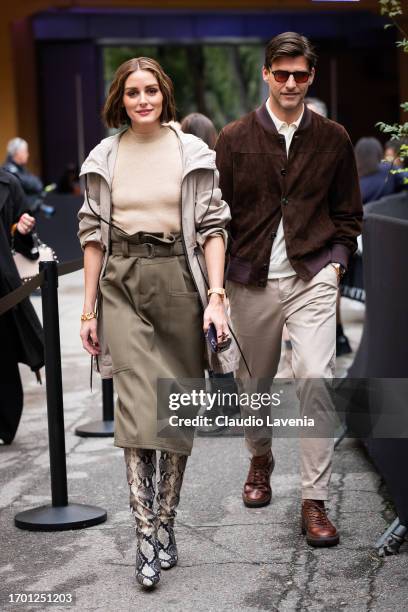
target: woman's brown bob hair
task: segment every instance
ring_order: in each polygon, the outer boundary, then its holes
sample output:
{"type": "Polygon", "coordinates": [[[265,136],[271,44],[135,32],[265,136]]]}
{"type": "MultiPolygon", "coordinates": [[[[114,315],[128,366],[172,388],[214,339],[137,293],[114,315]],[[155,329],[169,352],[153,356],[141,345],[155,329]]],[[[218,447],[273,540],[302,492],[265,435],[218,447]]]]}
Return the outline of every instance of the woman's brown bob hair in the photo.
{"type": "Polygon", "coordinates": [[[123,105],[123,99],[125,83],[130,74],[139,70],[143,70],[150,71],[156,78],[158,82],[160,90],[163,96],[163,107],[160,119],[161,123],[175,120],[176,112],[173,83],[158,62],[151,58],[145,57],[138,57],[129,60],[120,65],[116,72],[107,97],[103,111],[103,118],[106,125],[112,128],[118,128],[123,125],[130,124],[130,120],[123,105]]]}

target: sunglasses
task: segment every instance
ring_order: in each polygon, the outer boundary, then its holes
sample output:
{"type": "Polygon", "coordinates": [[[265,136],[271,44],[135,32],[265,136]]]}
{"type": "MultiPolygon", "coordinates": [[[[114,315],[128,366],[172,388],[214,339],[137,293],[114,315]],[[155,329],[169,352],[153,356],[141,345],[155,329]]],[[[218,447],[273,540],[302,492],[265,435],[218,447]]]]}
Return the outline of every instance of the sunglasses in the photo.
{"type": "Polygon", "coordinates": [[[306,83],[310,76],[310,72],[304,71],[298,71],[292,72],[284,70],[274,70],[276,71],[271,71],[276,81],[280,83],[285,83],[288,79],[292,74],[296,83],[306,83]]]}

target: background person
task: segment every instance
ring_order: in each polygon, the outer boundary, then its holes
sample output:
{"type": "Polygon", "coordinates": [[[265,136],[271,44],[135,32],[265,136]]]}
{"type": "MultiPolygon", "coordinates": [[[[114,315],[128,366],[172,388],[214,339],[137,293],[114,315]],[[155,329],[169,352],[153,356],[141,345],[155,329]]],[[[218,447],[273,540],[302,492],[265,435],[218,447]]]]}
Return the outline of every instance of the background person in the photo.
{"type": "Polygon", "coordinates": [[[406,167],[406,161],[408,161],[400,156],[401,145],[407,145],[408,143],[407,139],[391,139],[385,143],[384,148],[384,160],[392,165],[393,169],[400,169],[406,167]]]}
{"type": "Polygon", "coordinates": [[[355,153],[361,193],[363,204],[379,200],[381,198],[401,191],[404,187],[401,175],[392,173],[393,164],[389,162],[383,162],[383,147],[378,139],[371,137],[366,137],[358,140],[355,147],[355,153]]]}
{"type": "MultiPolygon", "coordinates": [[[[18,366],[19,362],[27,365],[38,375],[40,369],[44,364],[43,337],[41,325],[30,301],[27,298],[0,316],[0,336],[2,343],[0,354],[0,439],[8,445],[13,441],[20,419],[23,407],[23,391],[18,366]]],[[[13,240],[16,250],[26,250],[33,243],[30,234],[35,224],[35,219],[25,212],[27,206],[24,194],[19,182],[15,177],[0,169],[0,299],[21,285],[21,281],[13,259],[11,250],[13,240]]]]}
{"type": "Polygon", "coordinates": [[[217,131],[211,119],[200,113],[191,113],[184,118],[181,123],[181,130],[185,133],[192,134],[198,137],[205,142],[210,149],[214,149],[217,138],[217,131]]]}
{"type": "MultiPolygon", "coordinates": [[[[169,569],[177,563],[178,556],[173,528],[187,457],[191,453],[192,437],[165,438],[157,436],[157,378],[204,378],[205,341],[203,332],[213,321],[219,341],[229,333],[223,299],[224,252],[227,235],[224,228],[230,218],[228,205],[221,200],[214,153],[199,139],[162,124],[175,118],[175,106],[172,82],[155,60],[142,57],[129,60],[117,68],[103,112],[108,127],[126,126],[125,130],[102,141],[91,153],[81,169],[89,188],[80,214],[79,238],[84,249],[85,295],[81,334],[84,349],[97,357],[102,377],[113,377],[118,397],[115,418],[115,445],[124,448],[132,511],[135,517],[137,538],[136,579],[144,587],[154,587],[160,579],[160,568],[169,569]],[[156,450],[160,452],[159,462],[160,480],[157,487],[158,512],[153,510],[156,485],[156,450]],[[97,321],[95,310],[98,280],[101,288],[97,321]],[[208,296],[202,272],[207,267],[210,288],[208,296]]],[[[218,357],[215,353],[208,355],[211,369],[234,370],[237,365],[236,349],[232,346],[218,357]]]]}
{"type": "Polygon", "coordinates": [[[65,168],[57,183],[56,192],[59,193],[64,194],[81,195],[81,190],[79,180],[78,167],[73,163],[69,163],[65,168]]]}
{"type": "Polygon", "coordinates": [[[328,111],[327,104],[319,98],[311,97],[306,97],[304,100],[304,104],[311,110],[324,117],[328,118],[328,111]]]}
{"type": "Polygon", "coordinates": [[[17,137],[9,141],[7,148],[7,157],[3,167],[6,171],[16,176],[19,180],[26,196],[30,207],[34,204],[37,198],[43,192],[43,183],[39,178],[28,171],[26,167],[29,157],[29,150],[27,141],[21,138],[17,137]]]}

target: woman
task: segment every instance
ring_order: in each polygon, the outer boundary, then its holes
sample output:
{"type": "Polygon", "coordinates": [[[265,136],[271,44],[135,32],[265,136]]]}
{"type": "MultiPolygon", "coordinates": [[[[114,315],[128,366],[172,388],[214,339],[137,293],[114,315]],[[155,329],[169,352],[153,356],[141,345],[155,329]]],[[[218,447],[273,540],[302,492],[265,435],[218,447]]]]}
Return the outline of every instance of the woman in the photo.
{"type": "Polygon", "coordinates": [[[383,149],[381,143],[376,138],[370,137],[359,139],[355,147],[355,153],[363,205],[371,202],[376,201],[385,196],[393,194],[399,191],[403,188],[400,176],[392,173],[393,168],[391,163],[386,162],[382,162],[383,154],[383,149]]]}
{"type": "MultiPolygon", "coordinates": [[[[43,336],[40,322],[30,302],[28,297],[0,316],[0,333],[3,349],[0,354],[0,439],[6,444],[10,444],[13,440],[17,430],[23,407],[23,391],[19,371],[18,362],[26,364],[39,376],[39,370],[44,364],[43,336]]],[[[26,212],[27,205],[23,190],[18,179],[4,170],[0,170],[0,298],[21,286],[21,281],[12,256],[12,247],[19,251],[25,252],[33,247],[33,241],[31,234],[36,220],[26,212]]]]}
{"type": "Polygon", "coordinates": [[[181,130],[185,133],[192,134],[202,139],[207,144],[210,149],[214,149],[218,135],[215,127],[212,121],[204,115],[200,113],[191,113],[184,118],[181,123],[181,130]]]}
{"type": "MultiPolygon", "coordinates": [[[[157,379],[198,378],[203,377],[205,345],[204,333],[213,322],[220,342],[229,334],[223,299],[223,270],[227,234],[224,228],[230,217],[228,206],[221,200],[214,154],[202,141],[163,124],[176,117],[172,82],[155,60],[142,57],[126,61],[117,69],[104,109],[104,120],[109,127],[127,126],[125,130],[104,140],[92,151],[81,170],[87,181],[87,197],[79,215],[80,222],[79,235],[84,252],[85,296],[81,335],[84,348],[97,359],[102,377],[113,377],[118,399],[115,420],[115,445],[124,448],[130,492],[130,506],[135,517],[137,538],[136,579],[142,586],[150,588],[160,581],[160,570],[174,567],[178,558],[173,528],[187,457],[191,452],[192,439],[157,437],[156,400],[157,379]],[[156,450],[160,452],[159,466],[160,478],[157,489],[157,514],[153,509],[155,492],[156,450]],[[98,317],[95,312],[99,279],[98,317]],[[209,300],[205,278],[208,272],[209,300]]],[[[220,354],[207,352],[213,370],[230,371],[237,368],[237,348],[233,345],[220,354]]]]}

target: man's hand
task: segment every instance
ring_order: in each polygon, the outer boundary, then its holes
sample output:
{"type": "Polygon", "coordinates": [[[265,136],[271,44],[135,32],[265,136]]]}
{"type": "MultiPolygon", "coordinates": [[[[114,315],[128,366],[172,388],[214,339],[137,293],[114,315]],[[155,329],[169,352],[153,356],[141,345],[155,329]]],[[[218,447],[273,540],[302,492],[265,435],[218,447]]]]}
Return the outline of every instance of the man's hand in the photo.
{"type": "Polygon", "coordinates": [[[28,214],[29,213],[24,213],[20,218],[17,224],[17,230],[21,235],[25,235],[31,232],[34,228],[36,223],[35,218],[28,214]]]}

